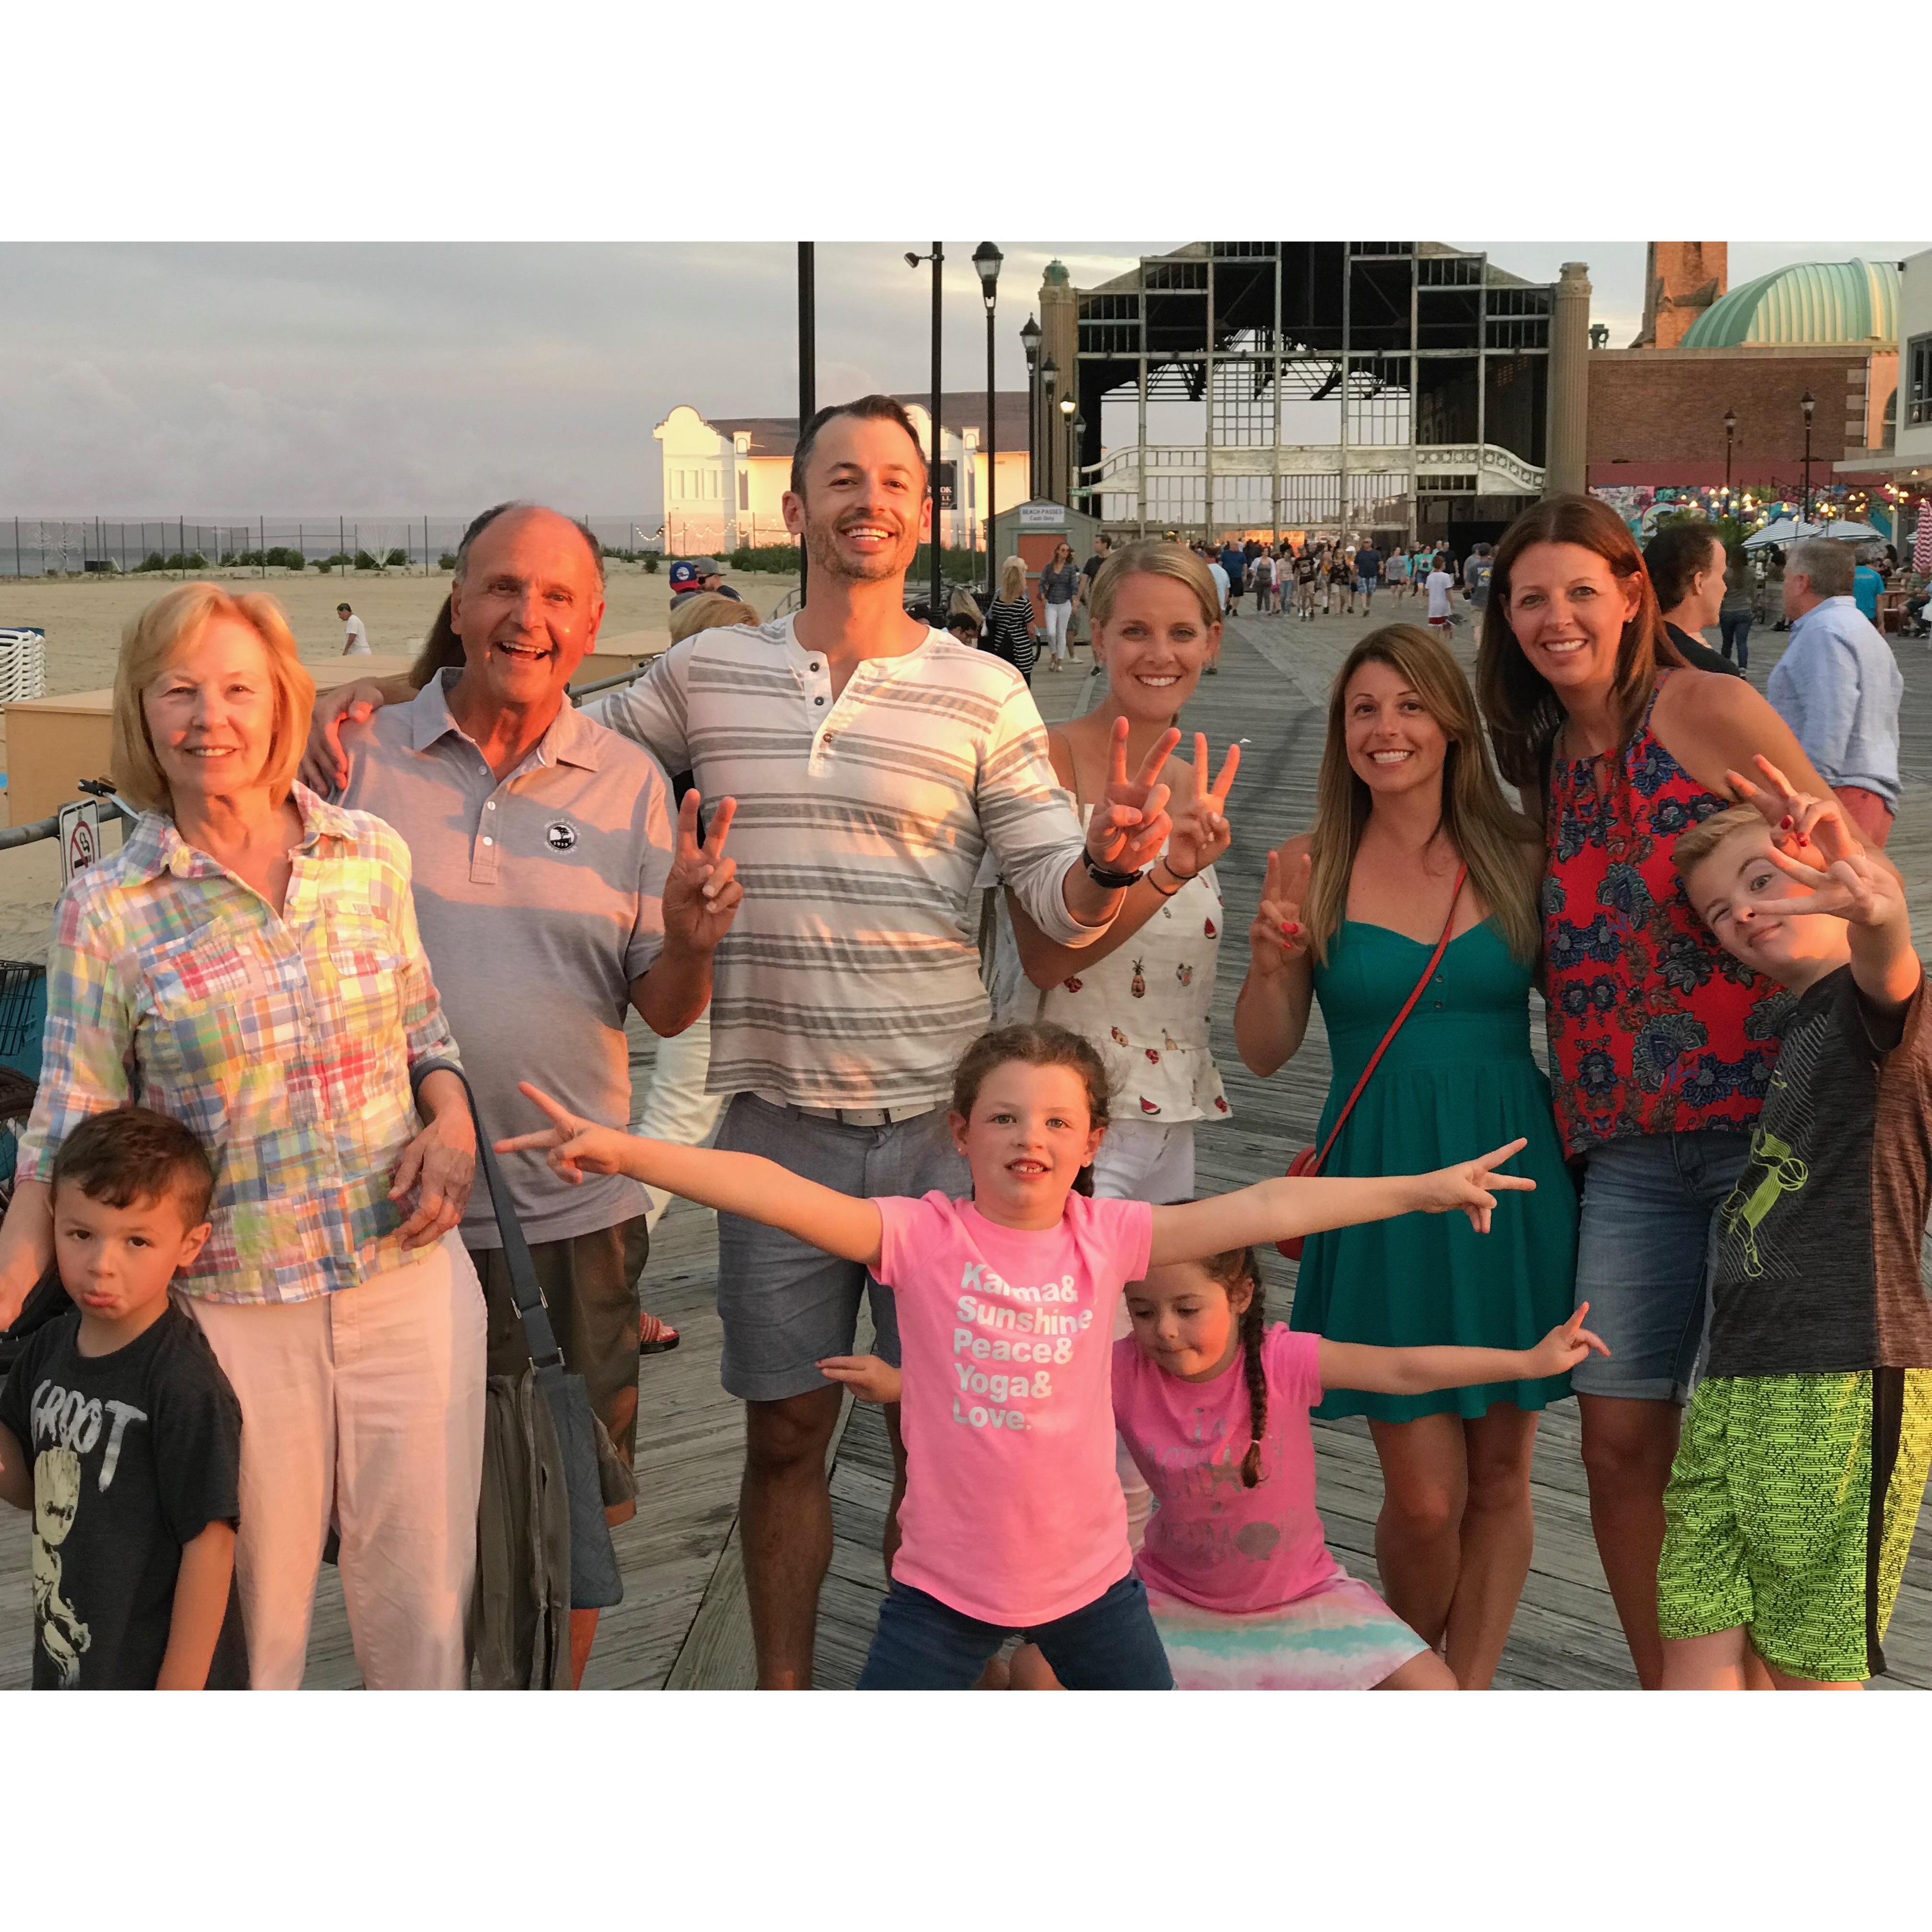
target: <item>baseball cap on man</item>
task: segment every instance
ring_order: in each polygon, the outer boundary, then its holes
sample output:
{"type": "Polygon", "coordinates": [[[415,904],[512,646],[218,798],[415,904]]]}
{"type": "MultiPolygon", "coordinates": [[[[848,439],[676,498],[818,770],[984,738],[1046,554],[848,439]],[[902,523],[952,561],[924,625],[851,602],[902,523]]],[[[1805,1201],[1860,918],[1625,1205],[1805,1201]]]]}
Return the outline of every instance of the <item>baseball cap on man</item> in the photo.
{"type": "Polygon", "coordinates": [[[704,573],[701,564],[697,562],[686,560],[674,563],[670,572],[669,579],[670,587],[674,590],[694,587],[701,581],[704,573]]]}

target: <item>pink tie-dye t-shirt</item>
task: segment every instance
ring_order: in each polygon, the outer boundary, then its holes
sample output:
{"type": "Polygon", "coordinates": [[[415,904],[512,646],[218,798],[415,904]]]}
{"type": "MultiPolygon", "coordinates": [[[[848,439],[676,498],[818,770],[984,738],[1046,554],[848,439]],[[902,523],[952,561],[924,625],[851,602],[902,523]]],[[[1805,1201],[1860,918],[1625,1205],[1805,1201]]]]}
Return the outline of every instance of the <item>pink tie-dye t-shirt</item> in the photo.
{"type": "Polygon", "coordinates": [[[1144,1583],[1212,1610],[1242,1612],[1275,1607],[1304,1595],[1336,1574],[1316,1506],[1314,1454],[1308,1411],[1322,1400],[1318,1336],[1276,1324],[1265,1330],[1261,1351],[1269,1399],[1258,1485],[1244,1487],[1240,1468],[1251,1439],[1250,1402],[1240,1356],[1211,1381],[1194,1383],[1166,1373],[1128,1336],[1113,1346],[1114,1423],[1156,1498],[1137,1566],[1144,1583]]]}
{"type": "Polygon", "coordinates": [[[1126,1282],[1147,1272],[1153,1211],[1146,1202],[1070,1196],[1061,1222],[1047,1231],[1008,1229],[935,1190],[920,1198],[879,1198],[884,1233],[877,1278],[895,1291],[902,1354],[902,1409],[908,1476],[893,1577],[976,1619],[1010,1628],[1033,1628],[1081,1610],[1126,1576],[1131,1568],[1124,1504],[1116,1471],[1110,1383],[1113,1318],[1126,1282]]]}

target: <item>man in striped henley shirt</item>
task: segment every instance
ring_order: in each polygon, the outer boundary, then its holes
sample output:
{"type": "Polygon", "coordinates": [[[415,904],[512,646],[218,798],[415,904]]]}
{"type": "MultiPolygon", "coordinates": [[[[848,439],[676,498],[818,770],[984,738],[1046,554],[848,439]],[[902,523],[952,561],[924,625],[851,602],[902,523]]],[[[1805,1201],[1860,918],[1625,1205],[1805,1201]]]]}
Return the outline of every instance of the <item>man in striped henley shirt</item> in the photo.
{"type": "MultiPolygon", "coordinates": [[[[932,520],[926,466],[913,427],[898,404],[877,396],[818,413],[797,445],[784,514],[807,554],[808,597],[802,610],[765,626],[708,630],[671,647],[640,680],[586,707],[598,722],[646,746],[669,772],[691,771],[703,796],[736,798],[732,836],[744,901],[715,958],[710,1090],[732,1096],[717,1145],[762,1154],[826,1185],[861,1196],[970,1192],[946,1123],[955,1063],[988,1018],[968,907],[985,850],[1045,934],[1070,946],[1096,938],[1118,912],[1121,895],[1089,874],[1134,872],[1158,850],[1168,825],[1156,763],[1111,793],[1086,837],[1052,771],[1037,708],[1012,668],[907,616],[903,579],[932,520]]],[[[741,1528],[760,1686],[809,1687],[817,1600],[832,1545],[824,1458],[842,1394],[815,1364],[853,1349],[860,1298],[869,1287],[879,1353],[898,1359],[892,1299],[851,1264],[737,1216],[719,1215],[719,1292],[724,1387],[749,1405],[741,1528]]],[[[889,1412],[899,1481],[904,1466],[895,1412],[889,1412]]]]}

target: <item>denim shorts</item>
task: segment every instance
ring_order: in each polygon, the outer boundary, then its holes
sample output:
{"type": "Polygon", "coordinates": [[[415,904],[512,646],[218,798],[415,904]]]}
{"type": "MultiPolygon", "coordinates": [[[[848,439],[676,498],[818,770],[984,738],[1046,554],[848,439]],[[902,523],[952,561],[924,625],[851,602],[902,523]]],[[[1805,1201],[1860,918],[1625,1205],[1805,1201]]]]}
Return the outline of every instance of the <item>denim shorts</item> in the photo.
{"type": "Polygon", "coordinates": [[[1571,1375],[1576,1394],[1682,1402],[1688,1400],[1705,1326],[1716,1212],[1744,1171],[1751,1140],[1745,1131],[1712,1130],[1630,1136],[1601,1144],[1588,1154],[1580,1220],[1576,1300],[1591,1304],[1586,1324],[1612,1351],[1608,1358],[1592,1354],[1571,1375]]]}
{"type": "Polygon", "coordinates": [[[1006,1627],[975,1620],[923,1592],[894,1580],[890,1585],[857,1687],[860,1690],[970,1689],[1008,1636],[1018,1634],[1038,1646],[1063,1686],[1070,1690],[1168,1690],[1174,1688],[1172,1676],[1140,1577],[1131,1570],[1096,1600],[1062,1618],[1034,1628],[1006,1627]]]}
{"type": "MultiPolygon", "coordinates": [[[[900,1353],[893,1294],[872,1279],[863,1264],[830,1255],[783,1232],[724,1211],[718,1216],[718,1306],[722,1331],[721,1381],[727,1392],[743,1401],[771,1402],[833,1386],[815,1367],[819,1358],[852,1352],[860,1299],[869,1295],[875,1330],[874,1352],[896,1365],[900,1353]]],[[[716,1138],[718,1148],[762,1156],[790,1172],[855,1197],[917,1196],[936,1188],[956,1198],[971,1193],[970,1173],[952,1142],[944,1106],[886,1126],[848,1126],[741,1092],[730,1102],[716,1138]]]]}

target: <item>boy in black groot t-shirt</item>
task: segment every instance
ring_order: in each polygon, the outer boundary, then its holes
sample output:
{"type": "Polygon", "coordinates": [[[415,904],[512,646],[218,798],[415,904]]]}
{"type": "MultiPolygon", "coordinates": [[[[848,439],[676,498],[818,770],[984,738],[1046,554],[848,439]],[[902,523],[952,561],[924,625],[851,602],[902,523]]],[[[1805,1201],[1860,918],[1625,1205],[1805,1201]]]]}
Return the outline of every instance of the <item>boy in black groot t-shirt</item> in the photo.
{"type": "Polygon", "coordinates": [[[1695,1390],[1664,1499],[1666,1531],[1658,1576],[1666,1688],[1743,1688],[1760,1660],[1778,1688],[1856,1684],[1885,1668],[1882,1646],[1932,1460],[1932,1308],[1922,1275],[1922,1241],[1932,1198],[1932,1012],[1898,878],[1882,860],[1865,854],[1835,800],[1798,794],[1761,757],[1768,791],[1730,774],[1744,805],[1716,814],[1677,841],[1674,861],[1692,905],[1733,957],[1797,994],[1743,1175],[1718,1214],[1706,1373],[1695,1390]]]}
{"type": "Polygon", "coordinates": [[[32,1334],[0,1394],[0,1498],[34,1514],[34,1688],[247,1688],[248,1666],[232,1575],[242,1424],[238,1402],[195,1322],[169,1299],[169,1283],[206,1240],[213,1176],[206,1153],[184,1126],[142,1108],[122,1107],[92,1117],[64,1142],[52,1168],[51,1201],[56,1267],[75,1309],[32,1334]]]}

